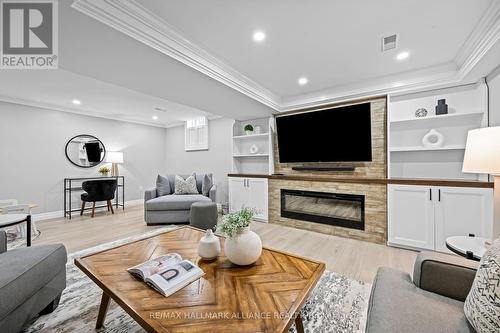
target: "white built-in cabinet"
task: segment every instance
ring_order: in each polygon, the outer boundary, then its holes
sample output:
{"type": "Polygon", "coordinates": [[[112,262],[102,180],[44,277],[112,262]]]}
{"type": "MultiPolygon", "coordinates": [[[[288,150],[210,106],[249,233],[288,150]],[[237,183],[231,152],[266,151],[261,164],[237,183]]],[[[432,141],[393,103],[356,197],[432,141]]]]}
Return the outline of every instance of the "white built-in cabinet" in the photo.
{"type": "Polygon", "coordinates": [[[244,207],[255,208],[256,212],[255,219],[265,222],[268,220],[268,182],[267,178],[253,178],[233,177],[229,177],[228,184],[229,182],[229,208],[231,213],[239,210],[244,207]]]}
{"type": "Polygon", "coordinates": [[[477,188],[445,187],[414,185],[388,185],[388,241],[389,245],[448,252],[445,243],[447,237],[452,236],[473,234],[479,237],[491,238],[493,233],[493,190],[489,188],[477,188]]]}

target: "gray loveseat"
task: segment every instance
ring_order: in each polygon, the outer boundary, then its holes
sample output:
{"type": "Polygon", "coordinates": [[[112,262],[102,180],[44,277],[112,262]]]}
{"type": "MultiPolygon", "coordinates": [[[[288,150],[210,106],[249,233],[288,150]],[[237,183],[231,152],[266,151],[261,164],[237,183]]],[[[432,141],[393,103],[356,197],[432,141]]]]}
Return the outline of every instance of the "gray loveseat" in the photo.
{"type": "MultiPolygon", "coordinates": [[[[216,198],[216,192],[217,188],[215,184],[209,190],[208,196],[204,196],[202,193],[202,185],[205,174],[200,174],[196,173],[196,184],[199,194],[189,194],[179,195],[171,194],[162,196],[158,196],[158,192],[156,188],[145,190],[144,201],[145,220],[148,225],[172,223],[185,223],[189,222],[190,208],[193,203],[202,201],[215,202],[216,198]]],[[[174,192],[175,186],[175,174],[169,174],[165,176],[169,182],[171,191],[174,192]]],[[[185,179],[189,176],[187,175],[179,175],[185,179]]]]}
{"type": "Polygon", "coordinates": [[[7,241],[5,231],[0,230],[0,332],[18,332],[32,318],[40,314],[46,314],[52,312],[58,305],[61,294],[66,286],[66,267],[67,255],[65,247],[61,244],[39,246],[15,249],[7,251],[6,246],[7,241]]]}
{"type": "Polygon", "coordinates": [[[466,319],[464,312],[464,302],[470,290],[478,267],[478,263],[461,257],[433,252],[424,252],[419,254],[414,266],[413,281],[409,274],[388,268],[379,268],[373,284],[368,311],[368,317],[366,329],[366,333],[389,333],[394,332],[417,333],[423,332],[430,333],[444,333],[475,332],[466,319]]]}

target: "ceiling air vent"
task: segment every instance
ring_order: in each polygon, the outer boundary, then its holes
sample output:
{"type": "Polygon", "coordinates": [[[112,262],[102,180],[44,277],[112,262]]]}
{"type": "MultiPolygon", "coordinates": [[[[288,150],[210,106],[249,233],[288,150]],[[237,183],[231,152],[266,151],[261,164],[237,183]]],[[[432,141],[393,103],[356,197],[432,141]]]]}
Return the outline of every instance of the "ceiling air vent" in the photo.
{"type": "Polygon", "coordinates": [[[394,49],[397,47],[397,35],[395,34],[393,35],[392,35],[385,37],[382,38],[382,51],[384,52],[389,50],[394,49]]]}
{"type": "Polygon", "coordinates": [[[164,112],[168,112],[168,110],[158,107],[155,107],[154,110],[157,111],[164,112]]]}

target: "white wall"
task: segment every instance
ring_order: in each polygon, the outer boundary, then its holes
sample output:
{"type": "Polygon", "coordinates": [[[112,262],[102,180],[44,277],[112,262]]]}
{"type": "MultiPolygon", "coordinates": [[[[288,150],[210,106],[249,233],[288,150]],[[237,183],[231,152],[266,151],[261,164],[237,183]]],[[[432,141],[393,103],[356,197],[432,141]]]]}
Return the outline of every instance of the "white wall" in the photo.
{"type": "MultiPolygon", "coordinates": [[[[0,199],[15,198],[24,203],[36,203],[40,206],[32,212],[37,213],[59,211],[63,209],[63,177],[98,176],[98,167],[86,169],[75,167],[66,158],[64,150],[68,140],[77,134],[90,134],[100,138],[108,151],[124,151],[124,164],[119,166],[121,175],[125,176],[126,186],[125,201],[143,198],[143,189],[154,185],[157,173],[165,170],[165,129],[161,128],[49,110],[8,103],[0,102],[0,199]]],[[[79,204],[79,198],[75,196],[73,202],[79,204]]]]}
{"type": "Polygon", "coordinates": [[[232,128],[233,120],[224,118],[213,120],[209,120],[209,149],[202,151],[192,151],[186,152],[184,145],[184,126],[171,127],[166,130],[166,173],[170,173],[183,174],[195,172],[202,172],[213,173],[215,181],[218,187],[217,194],[217,202],[222,203],[228,201],[228,181],[227,174],[231,172],[231,146],[232,128]]]}
{"type": "Polygon", "coordinates": [[[500,126],[500,66],[489,75],[488,74],[487,80],[489,88],[489,100],[490,126],[500,126]]]}

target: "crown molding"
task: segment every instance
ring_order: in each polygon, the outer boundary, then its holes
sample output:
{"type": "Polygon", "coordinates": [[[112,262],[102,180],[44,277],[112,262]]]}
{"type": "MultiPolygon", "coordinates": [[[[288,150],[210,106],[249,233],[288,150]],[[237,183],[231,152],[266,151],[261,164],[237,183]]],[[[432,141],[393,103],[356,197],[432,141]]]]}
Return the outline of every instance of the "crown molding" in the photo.
{"type": "Polygon", "coordinates": [[[77,0],[72,4],[73,8],[147,45],[216,80],[274,109],[279,109],[281,98],[224,63],[200,47],[191,42],[180,34],[175,28],[133,0],[77,0]]]}
{"type": "Polygon", "coordinates": [[[347,85],[284,98],[278,96],[242,74],[187,39],[172,26],[133,0],[76,0],[71,6],[77,10],[163,53],[236,90],[280,112],[312,107],[352,99],[362,98],[384,94],[399,94],[422,90],[434,89],[463,83],[465,78],[500,38],[500,1],[493,0],[451,64],[455,67],[451,70],[449,64],[435,67],[429,70],[419,70],[403,73],[407,78],[391,81],[391,77],[381,78],[360,84],[347,85]]]}
{"type": "Polygon", "coordinates": [[[487,9],[463,45],[455,58],[455,62],[459,68],[458,74],[463,77],[471,71],[500,38],[500,1],[494,0],[487,9]]]}

